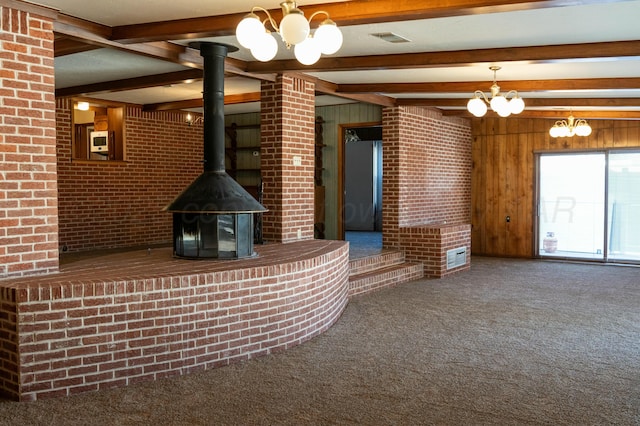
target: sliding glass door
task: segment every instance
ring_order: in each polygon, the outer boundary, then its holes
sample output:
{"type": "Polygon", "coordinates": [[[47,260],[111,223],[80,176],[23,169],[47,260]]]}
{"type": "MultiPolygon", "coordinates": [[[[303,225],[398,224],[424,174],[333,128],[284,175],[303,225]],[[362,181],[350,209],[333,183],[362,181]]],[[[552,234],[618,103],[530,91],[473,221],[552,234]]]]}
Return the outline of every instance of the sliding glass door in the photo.
{"type": "Polygon", "coordinates": [[[640,260],[640,153],[611,152],[609,156],[608,179],[608,258],[612,260],[640,260]]]}
{"type": "Polygon", "coordinates": [[[539,256],[545,256],[598,259],[602,259],[604,254],[605,155],[601,153],[588,154],[540,155],[539,167],[539,256]]]}
{"type": "Polygon", "coordinates": [[[609,261],[640,261],[640,152],[613,152],[555,154],[540,154],[538,165],[538,235],[537,254],[542,257],[575,258],[609,261]]]}

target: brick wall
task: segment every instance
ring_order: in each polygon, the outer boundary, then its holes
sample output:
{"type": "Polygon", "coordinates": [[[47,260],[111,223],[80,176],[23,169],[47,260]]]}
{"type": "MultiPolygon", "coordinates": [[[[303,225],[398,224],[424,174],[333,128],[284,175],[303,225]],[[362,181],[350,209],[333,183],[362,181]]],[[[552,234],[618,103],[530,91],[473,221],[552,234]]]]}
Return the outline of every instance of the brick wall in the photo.
{"type": "Polygon", "coordinates": [[[208,369],[282,350],[301,343],[325,331],[337,320],[346,306],[348,294],[348,244],[341,241],[308,240],[284,245],[276,244],[258,247],[259,258],[233,261],[233,270],[228,262],[197,262],[172,258],[170,248],[105,256],[100,264],[76,262],[59,274],[13,280],[1,284],[3,302],[0,308],[3,328],[0,337],[5,358],[0,373],[0,393],[12,399],[27,401],[105,389],[208,369]]]}
{"type": "Polygon", "coordinates": [[[58,271],[56,161],[55,140],[53,42],[53,30],[52,17],[46,15],[46,11],[35,6],[12,3],[14,9],[0,4],[0,278],[58,271]],[[15,8],[24,6],[25,10],[15,8]]]}
{"type": "Polygon", "coordinates": [[[277,76],[275,82],[262,81],[261,90],[261,166],[264,185],[263,205],[270,210],[263,217],[263,233],[265,241],[287,242],[314,238],[314,187],[315,99],[314,84],[297,76],[285,74],[277,76]]]}
{"type": "Polygon", "coordinates": [[[434,266],[442,264],[442,253],[450,248],[470,245],[471,195],[471,129],[468,120],[452,117],[446,117],[436,110],[422,107],[395,107],[383,109],[383,160],[384,164],[383,187],[383,246],[405,249],[408,260],[417,260],[425,263],[425,276],[441,276],[446,272],[434,266]],[[461,232],[455,225],[463,225],[461,232]]]}
{"type": "Polygon", "coordinates": [[[144,112],[138,107],[130,106],[125,109],[125,161],[105,161],[73,160],[71,156],[71,130],[72,102],[68,99],[58,99],[56,115],[58,130],[59,245],[70,251],[170,243],[172,232],[171,214],[161,210],[189,185],[202,171],[202,125],[187,126],[184,113],[163,111],[157,112],[144,112]]]}

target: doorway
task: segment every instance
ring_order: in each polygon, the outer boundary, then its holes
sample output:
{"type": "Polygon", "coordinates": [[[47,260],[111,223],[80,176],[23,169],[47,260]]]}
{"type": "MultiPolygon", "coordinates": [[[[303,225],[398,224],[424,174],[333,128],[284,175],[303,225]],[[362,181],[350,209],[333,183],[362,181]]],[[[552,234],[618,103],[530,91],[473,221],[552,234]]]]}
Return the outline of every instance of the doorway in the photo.
{"type": "Polygon", "coordinates": [[[538,159],[538,187],[537,254],[542,257],[574,258],[603,261],[630,262],[635,263],[640,261],[640,225],[635,218],[640,217],[640,193],[636,190],[640,184],[640,153],[625,151],[607,151],[605,152],[539,154],[538,159]]]}
{"type": "Polygon", "coordinates": [[[382,129],[380,125],[359,126],[354,125],[342,127],[343,144],[343,179],[341,227],[343,238],[356,245],[361,241],[369,245],[373,241],[381,247],[382,217],[382,129]]]}

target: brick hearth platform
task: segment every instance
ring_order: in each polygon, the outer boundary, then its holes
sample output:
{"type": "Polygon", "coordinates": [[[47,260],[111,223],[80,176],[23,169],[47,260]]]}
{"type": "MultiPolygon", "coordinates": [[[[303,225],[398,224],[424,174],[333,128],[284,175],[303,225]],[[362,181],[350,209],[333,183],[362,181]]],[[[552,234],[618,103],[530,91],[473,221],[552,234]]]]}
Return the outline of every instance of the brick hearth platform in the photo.
{"type": "Polygon", "coordinates": [[[338,319],[348,301],[349,256],[348,243],[341,241],[311,240],[255,247],[259,256],[249,259],[225,261],[173,259],[170,248],[159,248],[76,259],[62,264],[60,273],[0,280],[0,393],[9,398],[22,401],[41,399],[122,386],[221,366],[295,346],[323,332],[338,319]]]}

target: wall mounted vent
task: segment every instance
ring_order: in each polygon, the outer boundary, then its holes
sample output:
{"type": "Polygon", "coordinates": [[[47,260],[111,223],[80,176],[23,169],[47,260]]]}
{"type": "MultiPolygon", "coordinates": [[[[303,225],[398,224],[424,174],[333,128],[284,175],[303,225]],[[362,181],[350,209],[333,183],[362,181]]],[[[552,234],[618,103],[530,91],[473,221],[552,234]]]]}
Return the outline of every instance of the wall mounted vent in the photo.
{"type": "Polygon", "coordinates": [[[447,270],[462,266],[466,264],[466,260],[467,248],[465,247],[458,247],[460,248],[452,249],[447,251],[447,270]]]}

